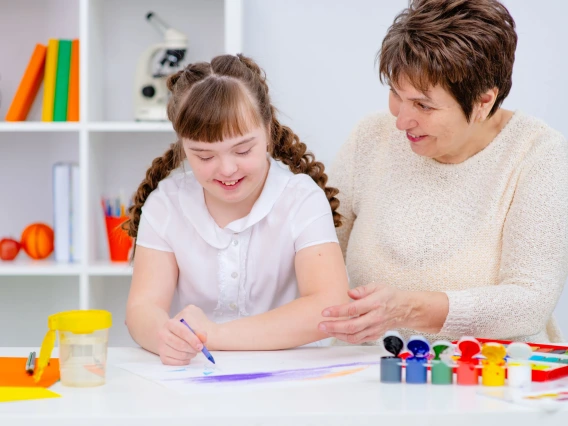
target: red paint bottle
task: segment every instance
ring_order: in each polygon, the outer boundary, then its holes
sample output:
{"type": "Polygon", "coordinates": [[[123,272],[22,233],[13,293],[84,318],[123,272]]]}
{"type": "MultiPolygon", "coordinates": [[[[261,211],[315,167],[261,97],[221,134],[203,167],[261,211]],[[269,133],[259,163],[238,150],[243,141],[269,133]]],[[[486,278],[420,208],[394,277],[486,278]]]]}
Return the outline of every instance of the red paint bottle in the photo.
{"type": "Polygon", "coordinates": [[[457,362],[457,384],[462,385],[478,385],[479,381],[479,360],[475,357],[481,352],[481,345],[474,337],[468,336],[464,336],[459,341],[457,345],[459,352],[462,354],[457,362]]]}

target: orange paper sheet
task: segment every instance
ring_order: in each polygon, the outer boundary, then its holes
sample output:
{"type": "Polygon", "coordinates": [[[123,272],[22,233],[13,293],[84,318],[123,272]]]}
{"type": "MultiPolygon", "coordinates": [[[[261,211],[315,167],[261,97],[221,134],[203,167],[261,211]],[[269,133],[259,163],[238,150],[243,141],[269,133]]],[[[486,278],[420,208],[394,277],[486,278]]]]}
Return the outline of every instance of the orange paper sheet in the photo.
{"type": "Polygon", "coordinates": [[[37,383],[33,380],[33,376],[26,373],[25,369],[27,358],[19,357],[0,357],[0,387],[41,387],[46,388],[51,386],[60,379],[59,364],[59,358],[51,358],[49,364],[44,371],[41,380],[37,383]]]}

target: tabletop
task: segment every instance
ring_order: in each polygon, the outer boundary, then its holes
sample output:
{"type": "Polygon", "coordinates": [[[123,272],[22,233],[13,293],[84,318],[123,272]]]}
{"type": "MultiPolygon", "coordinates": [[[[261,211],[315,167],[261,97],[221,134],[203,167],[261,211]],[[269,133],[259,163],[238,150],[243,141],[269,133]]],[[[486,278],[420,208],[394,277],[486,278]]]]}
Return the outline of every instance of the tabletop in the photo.
{"type": "MultiPolygon", "coordinates": [[[[118,426],[133,424],[141,426],[183,421],[199,422],[199,426],[216,425],[246,426],[257,425],[327,425],[376,425],[385,420],[401,425],[451,424],[472,425],[499,423],[521,425],[549,425],[568,424],[568,404],[555,412],[540,410],[484,396],[479,393],[481,386],[446,386],[427,384],[381,384],[378,375],[356,379],[344,380],[340,379],[311,381],[307,387],[299,383],[281,387],[235,386],[217,393],[207,392],[181,393],[119,367],[124,363],[159,363],[158,357],[140,348],[108,348],[106,385],[90,388],[73,388],[57,383],[50,388],[62,398],[0,403],[0,424],[14,426],[26,425],[55,426],[77,425],[118,426]]],[[[279,351],[292,358],[303,355],[305,351],[318,351],[309,355],[328,360],[337,357],[344,359],[380,359],[381,348],[366,346],[341,347],[307,348],[279,351]]],[[[36,348],[0,348],[0,356],[24,356],[36,348]]],[[[212,353],[217,358],[230,357],[232,353],[212,353]]],[[[252,353],[260,359],[267,353],[252,353]]]]}

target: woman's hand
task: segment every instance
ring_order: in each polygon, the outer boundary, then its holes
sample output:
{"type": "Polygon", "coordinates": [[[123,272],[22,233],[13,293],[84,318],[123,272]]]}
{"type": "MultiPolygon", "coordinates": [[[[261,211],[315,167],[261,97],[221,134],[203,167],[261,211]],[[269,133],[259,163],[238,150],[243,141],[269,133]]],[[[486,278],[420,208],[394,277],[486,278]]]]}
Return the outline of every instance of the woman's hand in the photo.
{"type": "Polygon", "coordinates": [[[319,323],[319,329],[336,338],[354,344],[376,340],[382,336],[388,330],[406,326],[413,313],[410,292],[405,291],[381,284],[371,284],[351,289],[348,294],[355,301],[345,304],[327,308],[321,313],[325,317],[344,317],[349,319],[326,321],[319,323]]]}
{"type": "Polygon", "coordinates": [[[159,338],[158,353],[163,364],[170,365],[186,365],[203,349],[203,345],[207,340],[208,333],[217,325],[208,319],[201,309],[193,305],[188,305],[173,318],[168,320],[159,332],[159,338]],[[192,333],[184,324],[179,321],[183,318],[197,334],[192,333]]]}

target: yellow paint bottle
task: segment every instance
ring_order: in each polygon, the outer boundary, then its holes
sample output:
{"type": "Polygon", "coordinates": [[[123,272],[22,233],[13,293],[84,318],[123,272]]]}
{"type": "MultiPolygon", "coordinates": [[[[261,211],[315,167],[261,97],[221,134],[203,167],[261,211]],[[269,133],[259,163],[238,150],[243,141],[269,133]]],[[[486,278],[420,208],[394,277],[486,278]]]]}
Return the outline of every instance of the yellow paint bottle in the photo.
{"type": "Polygon", "coordinates": [[[505,363],[506,349],[502,344],[493,342],[483,344],[481,352],[485,359],[482,360],[482,385],[487,386],[504,386],[505,382],[505,363]]]}

